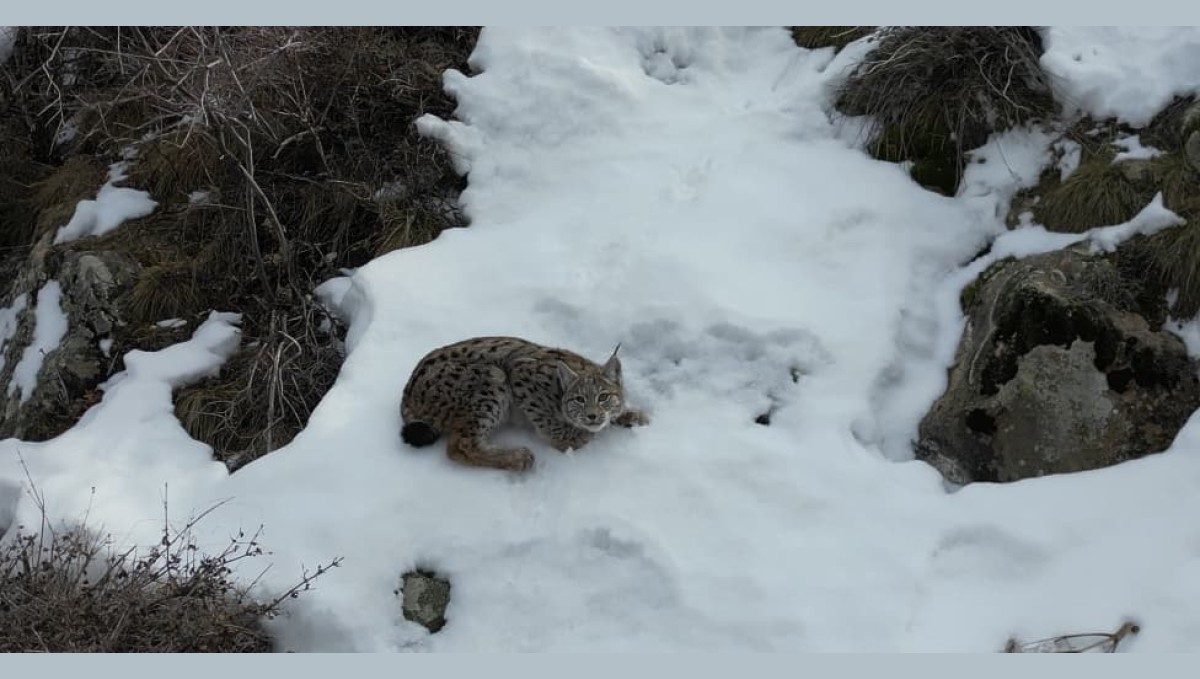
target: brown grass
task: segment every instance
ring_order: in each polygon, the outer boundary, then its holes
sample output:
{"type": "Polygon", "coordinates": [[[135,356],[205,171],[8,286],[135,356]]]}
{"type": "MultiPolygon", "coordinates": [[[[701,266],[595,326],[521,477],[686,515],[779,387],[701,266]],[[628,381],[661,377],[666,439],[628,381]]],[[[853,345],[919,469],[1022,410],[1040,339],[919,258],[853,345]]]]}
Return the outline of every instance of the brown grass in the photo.
{"type": "Polygon", "coordinates": [[[842,50],[847,44],[871,34],[877,27],[869,26],[790,26],[792,38],[798,46],[813,49],[828,47],[834,47],[836,52],[842,50]]]}
{"type": "Polygon", "coordinates": [[[73,156],[42,181],[35,185],[33,201],[38,213],[37,234],[42,234],[53,231],[67,224],[74,214],[77,203],[82,200],[95,198],[98,191],[107,179],[107,168],[98,158],[87,156],[73,156]]]}
{"type": "Polygon", "coordinates": [[[102,181],[107,158],[132,145],[138,149],[126,185],[147,190],[160,204],[156,212],[103,236],[69,243],[61,248],[111,248],[132,254],[143,267],[140,279],[124,298],[131,327],[115,334],[117,355],[149,340],[140,329],[169,316],[199,321],[210,308],[243,313],[244,349],[217,378],[178,393],[177,410],[192,434],[213,445],[222,459],[252,458],[289,441],[331,383],[341,363],[339,327],[310,295],[314,286],[387,250],[429,242],[444,229],[466,225],[460,211],[445,208],[465,185],[444,147],[417,135],[413,121],[424,113],[450,117],[456,104],[441,88],[446,68],[464,70],[479,29],[467,27],[138,27],[128,28],[33,27],[23,30],[13,58],[0,67],[0,102],[11,102],[8,111],[32,122],[29,144],[60,168],[39,194],[38,219],[48,229],[65,223],[79,198],[91,198],[102,181]],[[56,145],[50,141],[68,120],[79,130],[73,143],[56,145]],[[209,192],[203,205],[188,202],[195,191],[209,192]],[[316,330],[315,323],[329,323],[330,333],[316,330]]]}
{"type": "MultiPolygon", "coordinates": [[[[19,250],[23,253],[25,249],[31,246],[37,229],[38,210],[34,200],[35,186],[41,182],[52,168],[35,159],[23,125],[15,120],[0,118],[0,211],[4,221],[0,233],[0,258],[19,250]]],[[[0,113],[5,108],[0,99],[0,113]]],[[[0,295],[5,291],[0,285],[0,295]]]]}
{"type": "Polygon", "coordinates": [[[1079,233],[1098,227],[1120,224],[1132,218],[1144,207],[1153,195],[1152,187],[1131,180],[1120,166],[1112,164],[1111,155],[1097,156],[1084,160],[1065,181],[1050,180],[1053,184],[1050,188],[1041,190],[1041,201],[1032,207],[1035,220],[1053,231],[1079,233]]]}
{"type": "Polygon", "coordinates": [[[176,415],[190,435],[213,446],[215,456],[233,471],[292,440],[306,424],[312,411],[336,379],[342,356],[340,343],[334,335],[317,329],[320,322],[275,311],[271,317],[277,325],[265,338],[248,343],[223,366],[219,376],[180,390],[176,399],[176,415]]]}
{"type": "Polygon", "coordinates": [[[879,45],[860,63],[838,92],[837,107],[847,114],[873,116],[875,142],[871,148],[876,157],[891,160],[933,161],[935,166],[948,164],[939,156],[953,161],[956,184],[964,167],[963,151],[983,144],[991,132],[1004,130],[1056,113],[1047,78],[1038,65],[1042,47],[1036,31],[1029,27],[896,27],[881,30],[879,45]]]}
{"type": "Polygon", "coordinates": [[[1200,312],[1200,190],[1200,174],[1190,167],[1181,154],[1175,153],[1157,157],[1153,163],[1156,184],[1162,189],[1165,206],[1186,220],[1186,224],[1165,230],[1146,239],[1137,246],[1144,249],[1151,265],[1150,272],[1165,288],[1178,290],[1178,296],[1172,308],[1172,314],[1179,318],[1193,318],[1200,312]]]}

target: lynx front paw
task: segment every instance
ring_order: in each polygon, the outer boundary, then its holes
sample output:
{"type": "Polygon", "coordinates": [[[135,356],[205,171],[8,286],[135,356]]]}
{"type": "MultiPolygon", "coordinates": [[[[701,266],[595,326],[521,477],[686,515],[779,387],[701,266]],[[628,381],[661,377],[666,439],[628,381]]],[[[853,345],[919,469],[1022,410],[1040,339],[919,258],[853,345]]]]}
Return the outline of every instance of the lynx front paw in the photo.
{"type": "Polygon", "coordinates": [[[616,418],[614,421],[618,425],[629,428],[636,426],[644,426],[650,423],[650,418],[644,412],[637,410],[627,410],[616,418]]]}
{"type": "Polygon", "coordinates": [[[503,468],[513,471],[520,472],[524,472],[529,470],[533,467],[534,461],[534,454],[528,449],[523,447],[513,449],[506,451],[502,459],[503,464],[503,468]]]}

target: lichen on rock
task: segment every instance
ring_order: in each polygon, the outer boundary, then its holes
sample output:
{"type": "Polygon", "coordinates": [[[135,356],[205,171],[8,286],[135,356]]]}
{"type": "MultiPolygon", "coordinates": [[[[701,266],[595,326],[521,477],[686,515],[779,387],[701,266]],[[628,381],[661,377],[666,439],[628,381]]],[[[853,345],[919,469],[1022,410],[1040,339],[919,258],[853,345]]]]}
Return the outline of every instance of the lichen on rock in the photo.
{"type": "Polygon", "coordinates": [[[967,322],[947,388],[920,424],[917,455],[933,464],[951,482],[1002,481],[1099,468],[1166,449],[1200,402],[1200,386],[1195,363],[1178,337],[1162,329],[1166,302],[1141,290],[1139,282],[1127,280],[1111,257],[1090,255],[1085,247],[1075,247],[1028,258],[998,262],[976,285],[967,310],[967,322]]]}
{"type": "Polygon", "coordinates": [[[440,631],[446,623],[445,613],[449,603],[451,585],[448,580],[431,571],[420,569],[416,569],[405,573],[402,577],[401,589],[397,593],[402,595],[402,609],[405,619],[422,625],[432,633],[440,631]]]}

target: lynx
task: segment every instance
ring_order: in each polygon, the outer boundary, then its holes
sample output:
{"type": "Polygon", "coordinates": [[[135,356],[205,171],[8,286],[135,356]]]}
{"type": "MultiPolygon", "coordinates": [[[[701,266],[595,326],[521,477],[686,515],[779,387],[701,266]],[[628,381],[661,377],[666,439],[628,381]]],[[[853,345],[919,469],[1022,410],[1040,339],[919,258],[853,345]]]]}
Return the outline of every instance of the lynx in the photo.
{"type": "Polygon", "coordinates": [[[403,441],[415,447],[427,446],[445,434],[447,438],[447,454],[452,460],[466,465],[520,471],[531,469],[534,457],[526,447],[505,448],[489,444],[488,437],[505,421],[529,425],[559,452],[581,448],[610,423],[630,427],[648,424],[647,415],[626,405],[617,347],[602,367],[568,350],[546,347],[515,337],[478,337],[435,349],[420,360],[404,389],[401,407],[403,441]]]}

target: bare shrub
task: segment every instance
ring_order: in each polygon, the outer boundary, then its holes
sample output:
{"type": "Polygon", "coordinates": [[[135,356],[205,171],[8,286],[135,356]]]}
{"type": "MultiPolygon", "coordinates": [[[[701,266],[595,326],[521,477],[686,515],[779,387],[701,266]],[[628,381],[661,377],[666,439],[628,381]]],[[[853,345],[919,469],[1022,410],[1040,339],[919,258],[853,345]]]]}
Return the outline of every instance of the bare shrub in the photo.
{"type": "Polygon", "coordinates": [[[183,529],[174,532],[164,520],[161,540],[147,549],[114,551],[108,538],[101,538],[82,524],[59,532],[50,527],[36,489],[33,494],[43,511],[41,529],[33,533],[20,526],[0,546],[0,652],[269,652],[273,644],[261,621],[282,614],[284,602],[310,589],[314,580],[341,562],[337,558],[302,576],[300,582],[270,601],[259,601],[230,579],[233,564],[264,554],[257,536],[239,532],[219,554],[205,554],[198,548],[193,529],[211,509],[189,522],[183,529]]]}

